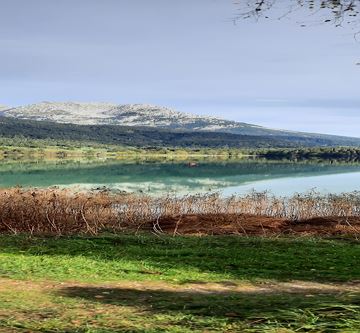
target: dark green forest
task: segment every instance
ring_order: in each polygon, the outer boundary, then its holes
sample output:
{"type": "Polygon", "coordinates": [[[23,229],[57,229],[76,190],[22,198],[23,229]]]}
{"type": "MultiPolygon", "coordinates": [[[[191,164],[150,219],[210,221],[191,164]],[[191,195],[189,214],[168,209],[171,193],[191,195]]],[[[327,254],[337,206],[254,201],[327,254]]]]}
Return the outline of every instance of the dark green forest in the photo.
{"type": "Polygon", "coordinates": [[[313,147],[311,148],[305,147],[301,148],[290,148],[278,149],[274,148],[270,149],[257,149],[252,151],[248,150],[250,154],[255,154],[260,157],[268,159],[289,160],[312,160],[316,159],[337,160],[342,160],[353,161],[355,162],[360,161],[360,147],[313,147]]]}
{"type": "Polygon", "coordinates": [[[289,136],[258,136],[242,135],[218,132],[184,131],[169,130],[146,127],[131,127],[112,125],[86,125],[64,124],[40,121],[32,121],[1,117],[0,120],[0,137],[11,138],[17,142],[22,141],[22,145],[26,145],[26,140],[46,140],[63,145],[65,141],[69,143],[74,142],[79,143],[111,145],[126,147],[145,148],[159,148],[163,147],[186,148],[291,148],[308,147],[359,146],[360,139],[340,137],[321,138],[289,136]]]}

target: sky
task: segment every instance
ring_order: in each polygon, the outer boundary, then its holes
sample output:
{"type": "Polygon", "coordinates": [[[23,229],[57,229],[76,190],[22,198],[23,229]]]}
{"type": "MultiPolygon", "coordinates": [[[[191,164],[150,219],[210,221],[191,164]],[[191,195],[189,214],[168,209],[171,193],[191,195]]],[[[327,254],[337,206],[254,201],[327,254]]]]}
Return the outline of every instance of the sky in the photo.
{"type": "Polygon", "coordinates": [[[360,137],[360,67],[355,64],[360,61],[360,43],[354,40],[354,31],[347,27],[337,28],[324,24],[312,24],[304,28],[299,23],[299,17],[291,17],[256,21],[252,19],[232,22],[238,7],[231,0],[5,0],[0,0],[0,104],[12,106],[48,101],[66,101],[130,103],[142,103],[166,106],[179,111],[214,116],[276,128],[354,136],[360,137]]]}

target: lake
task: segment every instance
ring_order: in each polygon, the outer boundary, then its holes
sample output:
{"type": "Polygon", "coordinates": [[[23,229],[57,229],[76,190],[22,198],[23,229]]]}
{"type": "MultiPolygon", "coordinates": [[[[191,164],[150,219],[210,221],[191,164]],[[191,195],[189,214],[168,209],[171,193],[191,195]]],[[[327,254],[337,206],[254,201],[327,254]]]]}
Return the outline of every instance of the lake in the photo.
{"type": "Polygon", "coordinates": [[[0,164],[0,187],[5,188],[19,185],[23,187],[39,187],[43,188],[55,186],[62,187],[74,187],[80,189],[92,189],[105,187],[116,190],[157,195],[168,193],[180,195],[220,191],[225,195],[243,194],[253,190],[258,191],[268,190],[277,195],[291,195],[297,192],[305,192],[313,189],[325,193],[339,193],[360,190],[360,164],[353,163],[307,162],[283,162],[258,160],[207,160],[197,161],[195,166],[191,166],[188,161],[154,161],[149,160],[133,161],[99,160],[88,160],[70,161],[66,160],[48,161],[9,161],[3,160],[0,164]]]}

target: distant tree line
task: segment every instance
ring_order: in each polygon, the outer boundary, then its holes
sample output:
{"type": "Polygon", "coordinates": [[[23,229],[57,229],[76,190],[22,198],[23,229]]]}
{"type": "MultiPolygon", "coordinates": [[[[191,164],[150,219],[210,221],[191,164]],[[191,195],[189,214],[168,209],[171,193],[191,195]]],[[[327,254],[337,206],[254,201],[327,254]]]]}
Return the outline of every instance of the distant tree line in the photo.
{"type": "Polygon", "coordinates": [[[313,159],[340,160],[352,161],[356,162],[360,161],[360,147],[316,147],[312,148],[306,147],[301,148],[293,149],[260,149],[249,151],[249,153],[268,159],[277,159],[300,160],[309,160],[313,159]]]}

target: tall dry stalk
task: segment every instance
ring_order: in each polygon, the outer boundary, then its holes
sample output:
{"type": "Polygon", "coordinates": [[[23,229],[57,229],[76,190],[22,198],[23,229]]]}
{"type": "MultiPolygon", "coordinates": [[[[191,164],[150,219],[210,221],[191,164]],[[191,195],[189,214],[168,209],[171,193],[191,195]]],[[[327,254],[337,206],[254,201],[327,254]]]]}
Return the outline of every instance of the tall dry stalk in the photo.
{"type": "Polygon", "coordinates": [[[324,195],[314,192],[303,194],[297,194],[291,197],[277,197],[267,192],[258,193],[254,192],[241,196],[222,197],[218,194],[192,195],[181,197],[170,196],[156,197],[141,195],[132,195],[114,194],[110,192],[74,192],[69,190],[51,189],[39,189],[27,190],[19,188],[14,188],[6,190],[0,190],[0,233],[21,233],[58,235],[81,234],[97,234],[102,231],[118,232],[129,228],[136,228],[144,224],[153,223],[164,217],[175,216],[180,217],[191,214],[207,214],[215,217],[226,214],[239,215],[244,214],[282,218],[294,221],[318,217],[347,217],[360,216],[360,192],[356,192],[338,195],[324,195]]]}

